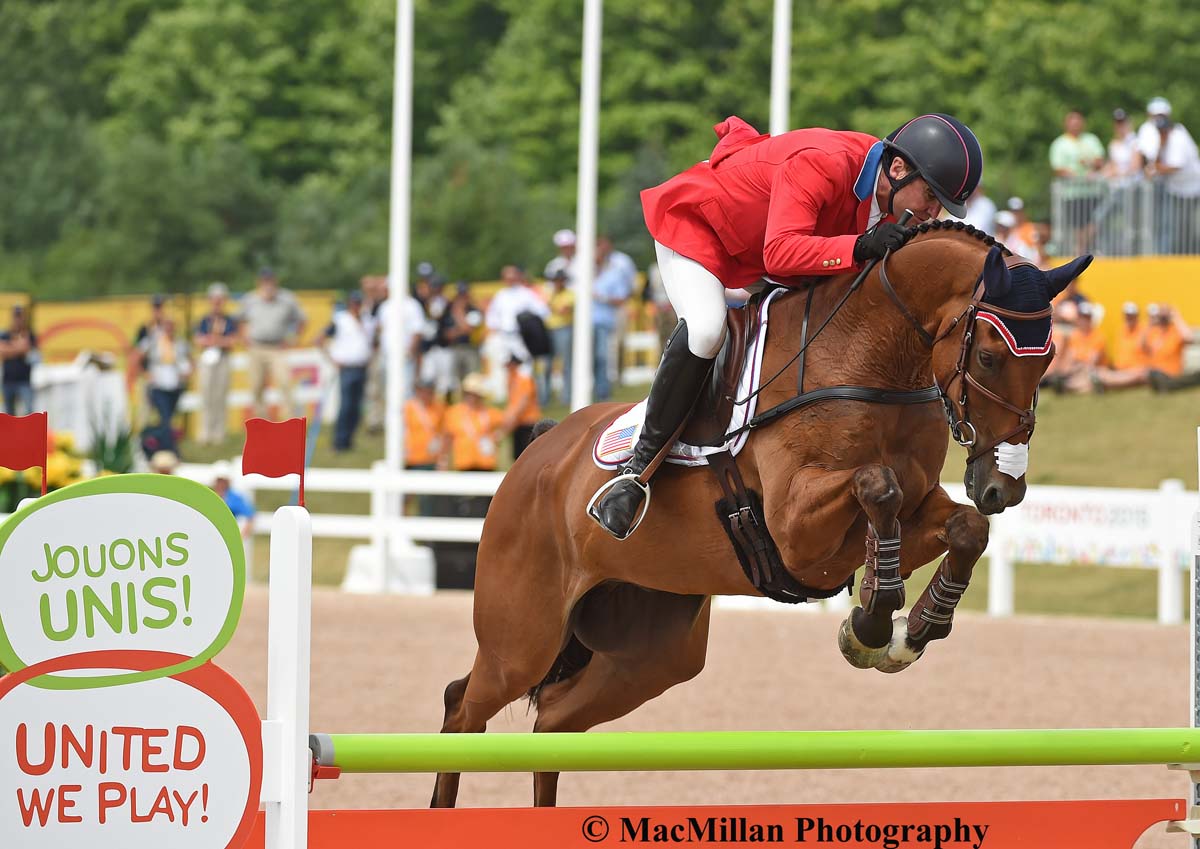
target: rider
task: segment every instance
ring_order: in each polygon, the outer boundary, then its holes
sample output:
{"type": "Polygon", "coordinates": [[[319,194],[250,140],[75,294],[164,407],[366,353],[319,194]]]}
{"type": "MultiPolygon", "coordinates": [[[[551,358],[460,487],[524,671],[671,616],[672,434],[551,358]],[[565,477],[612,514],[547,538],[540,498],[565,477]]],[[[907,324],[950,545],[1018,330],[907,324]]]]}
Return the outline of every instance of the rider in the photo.
{"type": "Polygon", "coordinates": [[[982,153],[975,135],[949,114],[923,114],[909,121],[882,140],[865,134],[816,128],[796,130],[778,136],[762,135],[740,118],[732,117],[714,127],[719,139],[710,159],[641,194],[647,227],[653,237],[664,288],[680,320],[667,343],[649,394],[644,424],[630,461],[594,497],[590,513],[613,537],[626,539],[649,489],[647,481],[658,455],[676,438],[725,339],[726,288],[744,288],[765,277],[782,284],[801,282],[793,278],[847,273],[903,244],[906,230],[895,222],[899,211],[912,210],[918,222],[937,217],[943,206],[959,218],[982,173],[982,153]]]}

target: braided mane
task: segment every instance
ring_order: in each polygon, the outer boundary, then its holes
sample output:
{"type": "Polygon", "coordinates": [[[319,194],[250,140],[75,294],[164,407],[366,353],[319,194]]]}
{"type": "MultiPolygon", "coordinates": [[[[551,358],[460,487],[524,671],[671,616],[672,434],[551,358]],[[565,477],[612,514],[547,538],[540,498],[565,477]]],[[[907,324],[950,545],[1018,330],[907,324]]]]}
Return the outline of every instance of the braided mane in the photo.
{"type": "Polygon", "coordinates": [[[988,247],[996,246],[1000,247],[1005,256],[1013,256],[1012,252],[1005,246],[987,233],[961,221],[946,219],[936,219],[928,221],[907,229],[906,244],[917,236],[929,232],[937,231],[952,232],[961,232],[981,242],[988,247]]]}

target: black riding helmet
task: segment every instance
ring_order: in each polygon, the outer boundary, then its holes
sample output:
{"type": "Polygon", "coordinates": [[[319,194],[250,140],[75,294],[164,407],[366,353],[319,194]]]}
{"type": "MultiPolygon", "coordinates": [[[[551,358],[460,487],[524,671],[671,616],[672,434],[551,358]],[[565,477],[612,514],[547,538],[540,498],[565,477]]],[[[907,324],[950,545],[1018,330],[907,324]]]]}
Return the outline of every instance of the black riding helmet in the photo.
{"type": "Polygon", "coordinates": [[[964,204],[981,179],[983,160],[980,144],[971,130],[951,115],[932,113],[913,118],[885,138],[885,151],[890,150],[904,158],[914,169],[906,176],[898,180],[890,176],[885,159],[884,171],[893,189],[888,210],[889,215],[895,214],[892,208],[896,191],[919,177],[925,180],[941,203],[953,215],[960,218],[966,213],[964,204]]]}

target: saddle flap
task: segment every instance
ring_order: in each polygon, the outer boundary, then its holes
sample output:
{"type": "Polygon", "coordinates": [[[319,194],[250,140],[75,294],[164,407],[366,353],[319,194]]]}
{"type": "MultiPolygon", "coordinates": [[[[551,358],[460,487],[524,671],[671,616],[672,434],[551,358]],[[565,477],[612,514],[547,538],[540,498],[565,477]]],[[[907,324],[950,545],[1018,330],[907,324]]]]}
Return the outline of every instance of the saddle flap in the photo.
{"type": "Polygon", "coordinates": [[[682,436],[683,441],[691,445],[714,446],[722,444],[733,412],[733,400],[737,392],[750,347],[758,335],[761,300],[756,296],[744,308],[727,310],[727,332],[725,341],[715,360],[709,378],[701,392],[682,436]]]}

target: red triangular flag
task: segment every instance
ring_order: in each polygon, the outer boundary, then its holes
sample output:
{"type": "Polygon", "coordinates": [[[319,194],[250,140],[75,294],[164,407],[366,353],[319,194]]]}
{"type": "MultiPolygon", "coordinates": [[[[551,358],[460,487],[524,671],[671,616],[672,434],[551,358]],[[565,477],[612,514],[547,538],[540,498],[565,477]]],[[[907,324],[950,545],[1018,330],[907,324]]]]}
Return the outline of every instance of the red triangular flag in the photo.
{"type": "Polygon", "coordinates": [[[283,421],[271,421],[260,418],[253,418],[246,421],[246,439],[242,457],[242,474],[261,474],[268,477],[280,477],[291,474],[300,474],[299,505],[304,507],[304,476],[306,437],[306,419],[294,418],[283,421]]]}
{"type": "Polygon", "coordinates": [[[48,446],[47,414],[43,411],[34,413],[21,417],[0,414],[0,466],[16,471],[32,467],[42,467],[42,495],[46,495],[46,469],[48,446]]]}

